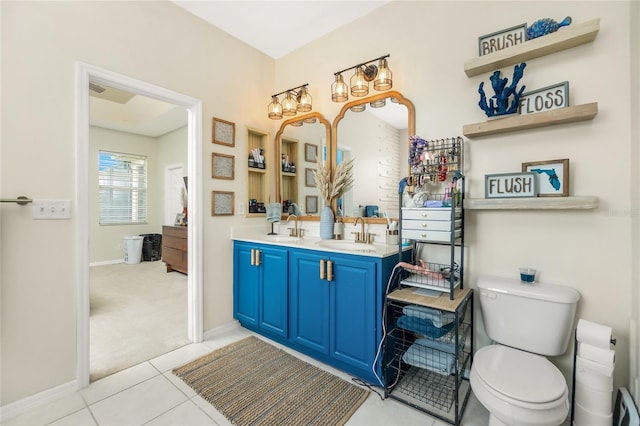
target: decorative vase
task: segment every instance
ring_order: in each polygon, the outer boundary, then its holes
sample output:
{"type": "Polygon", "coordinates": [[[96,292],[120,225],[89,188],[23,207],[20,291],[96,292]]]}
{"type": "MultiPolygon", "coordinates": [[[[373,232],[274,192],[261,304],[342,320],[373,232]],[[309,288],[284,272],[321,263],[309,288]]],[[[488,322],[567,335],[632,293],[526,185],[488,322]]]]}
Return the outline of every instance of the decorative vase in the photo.
{"type": "Polygon", "coordinates": [[[319,230],[320,234],[320,238],[324,240],[327,239],[332,239],[333,235],[334,225],[334,217],[332,209],[328,206],[324,206],[321,211],[320,220],[320,228],[319,230]]]}

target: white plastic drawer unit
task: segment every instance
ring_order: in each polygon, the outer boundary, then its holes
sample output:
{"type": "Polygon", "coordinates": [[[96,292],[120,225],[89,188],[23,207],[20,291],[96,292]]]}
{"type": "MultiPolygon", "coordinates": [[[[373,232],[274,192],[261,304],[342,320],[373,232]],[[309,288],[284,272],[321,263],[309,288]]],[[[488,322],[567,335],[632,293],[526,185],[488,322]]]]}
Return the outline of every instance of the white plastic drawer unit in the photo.
{"type": "Polygon", "coordinates": [[[451,209],[447,208],[402,208],[402,237],[413,240],[440,242],[451,242],[451,232],[454,231],[456,240],[461,236],[461,229],[462,222],[461,217],[462,211],[458,209],[455,213],[456,220],[452,222],[451,217],[451,209]]]}
{"type": "MultiPolygon", "coordinates": [[[[451,221],[451,208],[408,208],[402,207],[402,214],[403,220],[418,220],[451,221]]],[[[455,213],[455,218],[458,219],[462,217],[462,210],[458,208],[455,213]]]]}

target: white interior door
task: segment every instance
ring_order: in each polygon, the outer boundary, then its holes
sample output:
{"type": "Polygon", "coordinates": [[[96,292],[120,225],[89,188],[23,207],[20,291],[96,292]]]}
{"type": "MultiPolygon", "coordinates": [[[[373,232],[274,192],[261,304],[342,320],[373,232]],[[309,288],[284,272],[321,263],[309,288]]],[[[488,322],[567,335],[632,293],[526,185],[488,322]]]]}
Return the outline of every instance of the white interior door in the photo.
{"type": "Polygon", "coordinates": [[[176,214],[183,212],[182,195],[182,190],[185,189],[183,177],[184,175],[182,163],[165,167],[165,191],[164,198],[165,202],[164,215],[164,225],[174,225],[175,223],[176,214]]]}

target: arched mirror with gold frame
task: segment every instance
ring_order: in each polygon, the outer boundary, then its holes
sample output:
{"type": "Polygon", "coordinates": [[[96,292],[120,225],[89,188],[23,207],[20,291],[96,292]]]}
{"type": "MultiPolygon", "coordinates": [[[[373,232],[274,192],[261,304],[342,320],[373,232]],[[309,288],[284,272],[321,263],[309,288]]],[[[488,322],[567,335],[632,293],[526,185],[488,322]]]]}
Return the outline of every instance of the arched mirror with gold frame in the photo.
{"type": "Polygon", "coordinates": [[[415,108],[412,102],[397,91],[388,91],[346,103],[335,118],[331,128],[331,140],[330,159],[334,171],[336,165],[345,159],[354,158],[354,183],[353,187],[333,208],[348,221],[354,217],[366,215],[366,206],[378,206],[378,217],[364,217],[367,223],[385,223],[387,219],[381,218],[385,212],[392,218],[399,216],[399,202],[398,187],[400,180],[409,173],[408,157],[409,137],[415,134],[415,108]],[[353,111],[364,107],[364,111],[358,112],[353,111]],[[396,117],[391,121],[390,116],[396,117]],[[379,106],[374,108],[371,104],[379,106]]]}
{"type": "MultiPolygon", "coordinates": [[[[317,168],[317,158],[330,158],[331,141],[331,127],[329,122],[321,113],[313,112],[303,115],[294,117],[283,122],[275,137],[275,159],[274,164],[280,164],[275,175],[275,184],[276,200],[282,205],[284,200],[296,203],[301,212],[300,219],[305,220],[318,220],[321,207],[321,198],[310,173],[317,168]],[[295,171],[283,167],[283,162],[295,164],[295,171]]],[[[282,212],[285,217],[287,212],[282,212]]]]}

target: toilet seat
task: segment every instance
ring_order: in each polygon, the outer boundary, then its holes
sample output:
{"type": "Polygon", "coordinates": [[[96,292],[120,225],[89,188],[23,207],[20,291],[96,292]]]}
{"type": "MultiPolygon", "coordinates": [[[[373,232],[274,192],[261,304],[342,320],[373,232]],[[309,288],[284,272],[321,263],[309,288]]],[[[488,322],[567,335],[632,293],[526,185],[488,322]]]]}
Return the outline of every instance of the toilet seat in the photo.
{"type": "Polygon", "coordinates": [[[491,345],[481,349],[474,355],[474,364],[476,372],[486,385],[507,398],[528,404],[542,404],[555,401],[562,397],[567,388],[564,376],[553,364],[544,357],[501,345],[491,345]]]}
{"type": "Polygon", "coordinates": [[[470,384],[475,396],[490,413],[490,425],[505,425],[549,426],[562,424],[569,412],[568,388],[560,371],[544,357],[499,345],[491,345],[483,348],[476,352],[471,369],[470,384]],[[525,387],[522,383],[528,383],[525,387]]]}

